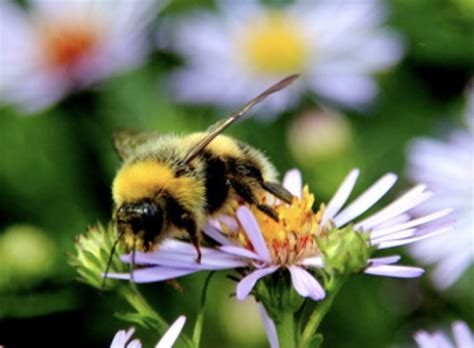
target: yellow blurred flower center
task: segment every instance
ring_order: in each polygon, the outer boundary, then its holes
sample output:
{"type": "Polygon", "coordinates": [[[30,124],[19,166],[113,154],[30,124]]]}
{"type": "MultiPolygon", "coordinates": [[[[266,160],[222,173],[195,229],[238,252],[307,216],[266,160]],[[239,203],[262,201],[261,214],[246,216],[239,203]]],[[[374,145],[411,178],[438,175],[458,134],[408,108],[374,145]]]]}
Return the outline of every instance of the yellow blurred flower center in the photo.
{"type": "MultiPolygon", "coordinates": [[[[324,206],[316,214],[311,210],[315,199],[305,185],[300,199],[295,197],[291,205],[284,203],[280,203],[271,207],[279,214],[279,221],[277,222],[253,206],[250,209],[255,217],[259,225],[267,246],[271,254],[274,263],[283,265],[296,264],[303,258],[313,256],[317,256],[319,250],[315,238],[322,235],[319,225],[324,210],[324,206]]],[[[239,242],[251,249],[251,246],[243,229],[240,229],[238,234],[239,242]]]]}
{"type": "Polygon", "coordinates": [[[308,51],[308,46],[304,36],[304,32],[297,22],[280,13],[274,12],[264,18],[260,18],[249,24],[241,34],[240,39],[240,47],[248,64],[257,72],[267,74],[271,74],[292,73],[301,71],[305,64],[308,51]]]}
{"type": "Polygon", "coordinates": [[[40,28],[40,35],[42,40],[43,54],[45,60],[45,64],[53,68],[59,68],[67,70],[71,70],[77,68],[80,63],[96,48],[100,40],[99,32],[92,22],[73,20],[69,21],[54,22],[43,24],[40,28]]]}

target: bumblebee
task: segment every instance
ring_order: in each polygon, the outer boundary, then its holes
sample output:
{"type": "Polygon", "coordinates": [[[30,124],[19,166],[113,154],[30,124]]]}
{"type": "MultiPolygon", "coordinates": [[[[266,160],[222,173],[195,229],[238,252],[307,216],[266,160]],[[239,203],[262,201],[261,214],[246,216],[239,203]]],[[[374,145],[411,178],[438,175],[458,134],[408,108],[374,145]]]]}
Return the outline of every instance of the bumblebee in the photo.
{"type": "Polygon", "coordinates": [[[220,133],[240,118],[256,104],[264,100],[267,96],[284,88],[294,81],[299,75],[292,75],[280,81],[249,102],[240,110],[214,125],[207,131],[184,136],[164,135],[123,130],[117,131],[114,135],[113,140],[116,151],[123,162],[113,182],[112,193],[114,204],[113,219],[117,229],[118,240],[132,251],[151,251],[165,239],[180,235],[184,232],[188,234],[197,252],[197,263],[201,260],[200,242],[202,229],[209,217],[228,212],[236,202],[245,202],[254,205],[273,219],[278,220],[278,215],[271,207],[261,202],[261,192],[268,192],[285,202],[291,202],[293,196],[279,184],[275,182],[276,174],[275,168],[261,152],[247,144],[220,133]]]}

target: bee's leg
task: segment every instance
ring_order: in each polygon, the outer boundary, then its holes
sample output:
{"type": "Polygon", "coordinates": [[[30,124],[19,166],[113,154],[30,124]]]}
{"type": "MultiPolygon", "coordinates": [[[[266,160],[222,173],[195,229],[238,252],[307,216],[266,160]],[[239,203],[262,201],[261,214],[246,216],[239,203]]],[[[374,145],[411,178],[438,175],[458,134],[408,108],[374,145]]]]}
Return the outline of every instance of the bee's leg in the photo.
{"type": "Polygon", "coordinates": [[[189,233],[189,231],[187,232],[190,234],[192,243],[195,248],[197,252],[197,254],[196,263],[200,264],[201,262],[202,255],[200,247],[200,239],[198,234],[194,232],[193,233],[189,233]]]}
{"type": "Polygon", "coordinates": [[[188,214],[184,214],[181,216],[181,220],[178,226],[184,229],[189,235],[191,239],[191,241],[196,250],[197,254],[196,262],[200,265],[201,261],[202,255],[200,247],[200,234],[196,225],[196,223],[194,219],[188,214]]]}
{"type": "Polygon", "coordinates": [[[247,185],[234,179],[230,179],[230,183],[232,187],[241,198],[248,203],[255,205],[258,209],[267,215],[274,220],[278,222],[279,218],[278,213],[274,209],[269,206],[265,204],[259,203],[258,200],[253,193],[250,187],[247,185]]]}
{"type": "Polygon", "coordinates": [[[195,219],[193,215],[174,199],[171,197],[167,197],[168,217],[171,223],[177,227],[182,229],[186,231],[189,235],[194,246],[197,252],[197,257],[196,262],[200,264],[202,255],[200,247],[200,230],[199,230],[195,219]]]}
{"type": "Polygon", "coordinates": [[[257,183],[262,189],[272,194],[278,198],[291,205],[293,199],[293,195],[286,189],[280,184],[275,182],[264,181],[262,174],[260,170],[253,166],[241,163],[240,165],[233,165],[234,174],[240,178],[251,178],[252,181],[257,183]]]}

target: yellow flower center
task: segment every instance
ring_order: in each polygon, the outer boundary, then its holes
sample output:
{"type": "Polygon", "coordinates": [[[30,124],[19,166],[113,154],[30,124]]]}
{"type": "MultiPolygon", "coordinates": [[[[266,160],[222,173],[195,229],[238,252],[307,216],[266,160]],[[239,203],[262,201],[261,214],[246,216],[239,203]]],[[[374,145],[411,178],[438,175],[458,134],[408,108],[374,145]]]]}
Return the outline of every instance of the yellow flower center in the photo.
{"type": "MultiPolygon", "coordinates": [[[[324,209],[324,205],[316,214],[311,210],[314,202],[314,195],[310,193],[307,186],[305,186],[300,199],[295,197],[291,205],[284,203],[280,203],[271,206],[279,214],[279,221],[277,222],[253,206],[249,207],[258,223],[274,263],[283,265],[294,264],[298,264],[302,258],[313,256],[317,256],[319,251],[316,241],[316,237],[320,237],[324,232],[320,229],[319,225],[324,209]]],[[[237,234],[238,242],[250,249],[251,245],[244,230],[241,228],[237,234]]]]}
{"type": "Polygon", "coordinates": [[[281,13],[276,12],[272,12],[264,18],[258,18],[247,26],[240,35],[240,47],[244,55],[245,61],[249,65],[257,72],[265,74],[280,74],[297,72],[302,70],[305,64],[308,52],[308,47],[303,30],[296,21],[289,18],[281,13]]]}
{"type": "Polygon", "coordinates": [[[41,23],[39,30],[42,43],[44,61],[47,66],[54,68],[61,68],[70,71],[77,67],[81,62],[86,57],[96,48],[100,40],[100,36],[96,26],[90,22],[86,22],[75,19],[69,21],[65,21],[46,23],[41,23]]]}

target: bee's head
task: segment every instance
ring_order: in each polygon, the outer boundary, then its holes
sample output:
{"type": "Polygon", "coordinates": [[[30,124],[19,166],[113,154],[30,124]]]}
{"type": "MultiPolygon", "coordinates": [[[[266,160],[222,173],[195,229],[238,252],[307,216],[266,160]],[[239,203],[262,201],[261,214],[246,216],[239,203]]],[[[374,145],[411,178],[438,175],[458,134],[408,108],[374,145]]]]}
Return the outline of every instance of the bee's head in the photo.
{"type": "Polygon", "coordinates": [[[157,204],[150,200],[144,200],[132,203],[124,203],[118,207],[114,215],[115,221],[120,237],[129,248],[133,248],[135,244],[137,249],[138,250],[148,251],[153,243],[160,234],[163,227],[164,217],[164,210],[157,204]]]}

